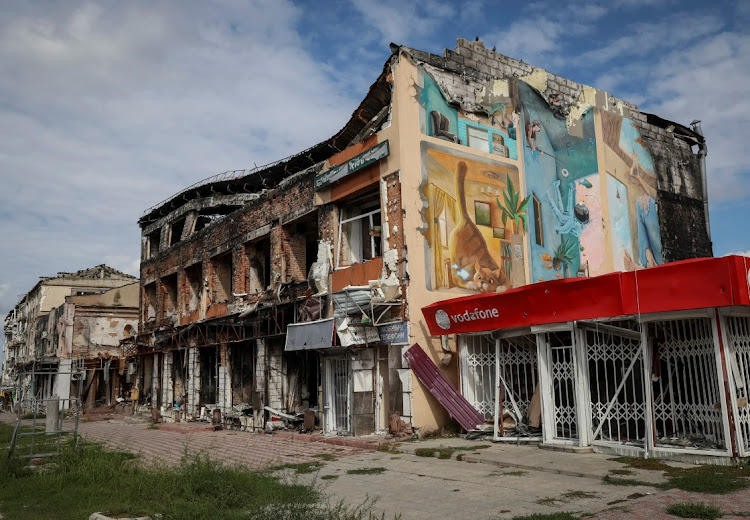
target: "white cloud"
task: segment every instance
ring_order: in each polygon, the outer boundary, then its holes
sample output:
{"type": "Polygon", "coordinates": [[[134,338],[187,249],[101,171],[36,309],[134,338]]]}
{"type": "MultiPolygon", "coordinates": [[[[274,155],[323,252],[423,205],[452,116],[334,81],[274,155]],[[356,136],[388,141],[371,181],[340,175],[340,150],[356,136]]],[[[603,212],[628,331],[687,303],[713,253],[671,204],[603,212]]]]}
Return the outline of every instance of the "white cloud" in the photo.
{"type": "Polygon", "coordinates": [[[0,312],[15,304],[15,295],[29,291],[39,276],[81,269],[105,262],[136,275],[140,244],[137,220],[144,209],[200,179],[227,169],[247,168],[280,159],[326,139],[341,128],[360,100],[346,97],[348,83],[311,55],[295,27],[302,21],[300,9],[291,2],[272,0],[157,3],[142,1],[116,3],[92,2],[36,3],[15,2],[5,6],[0,23],[0,238],[1,283],[5,287],[0,312]]]}
{"type": "MultiPolygon", "coordinates": [[[[434,32],[441,24],[457,15],[454,3],[437,0],[422,0],[415,2],[405,2],[397,0],[383,0],[379,2],[373,2],[365,0],[352,0],[352,4],[364,18],[363,22],[375,28],[381,34],[383,43],[394,43],[406,45],[414,45],[416,39],[434,32]]],[[[476,5],[471,5],[469,8],[476,9],[476,5]]]]}
{"type": "Polygon", "coordinates": [[[655,22],[649,23],[636,23],[624,28],[626,34],[603,45],[581,54],[576,58],[577,62],[588,66],[600,64],[626,56],[649,56],[655,51],[668,51],[676,48],[682,50],[683,45],[720,30],[723,24],[722,20],[716,15],[701,16],[701,24],[694,24],[695,14],[678,13],[655,22]]]}
{"type": "Polygon", "coordinates": [[[647,89],[648,97],[653,100],[646,108],[655,112],[666,118],[686,123],[694,118],[701,120],[708,147],[707,159],[709,186],[709,195],[711,202],[746,197],[750,192],[748,185],[750,174],[743,156],[750,127],[750,99],[746,96],[750,86],[750,35],[725,32],[704,39],[687,48],[671,53],[663,58],[654,69],[654,75],[647,89]]]}
{"type": "Polygon", "coordinates": [[[722,256],[729,256],[736,255],[741,256],[750,257],[750,250],[746,251],[738,251],[730,252],[722,256]]]}

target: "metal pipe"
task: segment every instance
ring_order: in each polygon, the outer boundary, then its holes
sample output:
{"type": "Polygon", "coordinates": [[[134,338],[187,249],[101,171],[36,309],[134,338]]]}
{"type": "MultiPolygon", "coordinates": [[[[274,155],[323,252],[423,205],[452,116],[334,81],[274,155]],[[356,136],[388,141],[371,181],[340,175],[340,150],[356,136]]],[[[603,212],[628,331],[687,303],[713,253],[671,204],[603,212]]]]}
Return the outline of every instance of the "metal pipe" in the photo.
{"type": "MultiPolygon", "coordinates": [[[[706,227],[709,243],[711,243],[711,235],[708,203],[707,180],[706,160],[707,152],[707,146],[704,138],[702,142],[698,143],[699,150],[698,151],[702,185],[704,210],[706,227]]],[[[695,120],[689,124],[693,130],[703,138],[703,134],[700,120],[695,120]]]]}

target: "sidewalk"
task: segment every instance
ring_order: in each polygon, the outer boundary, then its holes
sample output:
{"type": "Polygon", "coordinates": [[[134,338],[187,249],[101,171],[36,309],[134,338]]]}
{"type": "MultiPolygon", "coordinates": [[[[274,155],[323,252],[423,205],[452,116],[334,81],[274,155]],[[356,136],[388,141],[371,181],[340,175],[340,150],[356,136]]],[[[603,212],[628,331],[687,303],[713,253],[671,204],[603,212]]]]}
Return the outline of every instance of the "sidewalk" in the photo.
{"type": "MultiPolygon", "coordinates": [[[[703,502],[720,507],[731,518],[747,518],[750,514],[750,490],[727,495],[694,495],[678,490],[662,491],[650,486],[613,486],[602,482],[603,477],[625,467],[603,455],[592,453],[568,453],[543,450],[533,445],[520,446],[457,438],[445,438],[399,443],[390,447],[393,452],[334,445],[314,436],[302,440],[298,434],[261,435],[236,431],[213,431],[198,423],[170,424],[156,430],[145,424],[127,424],[123,421],[81,422],[79,431],[84,438],[141,454],[145,461],[178,462],[185,452],[205,451],[213,458],[258,469],[286,463],[317,462],[323,464],[316,475],[293,475],[304,480],[313,478],[333,500],[344,500],[351,504],[360,504],[370,497],[380,497],[375,507],[378,517],[384,512],[387,520],[399,513],[404,520],[431,520],[443,518],[504,519],[536,513],[572,512],[606,520],[642,519],[647,520],[675,519],[664,511],[667,505],[678,502],[703,502]],[[440,448],[459,448],[446,460],[415,455],[418,449],[436,450],[440,448]]],[[[660,472],[626,468],[633,472],[624,477],[654,484],[665,481],[660,472]]],[[[0,421],[13,422],[16,416],[0,413],[0,421]]],[[[377,445],[372,438],[363,443],[371,448],[377,445]]]]}

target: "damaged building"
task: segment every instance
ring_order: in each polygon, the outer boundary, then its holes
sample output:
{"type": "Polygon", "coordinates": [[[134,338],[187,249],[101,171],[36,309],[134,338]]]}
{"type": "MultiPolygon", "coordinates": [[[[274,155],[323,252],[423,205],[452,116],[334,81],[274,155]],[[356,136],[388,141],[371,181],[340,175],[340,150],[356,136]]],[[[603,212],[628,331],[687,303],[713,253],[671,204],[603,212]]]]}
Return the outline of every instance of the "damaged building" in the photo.
{"type": "Polygon", "coordinates": [[[34,408],[53,398],[60,398],[60,407],[66,409],[82,398],[83,410],[89,410],[98,406],[112,406],[118,397],[123,397],[124,363],[120,361],[120,340],[137,332],[139,286],[137,278],[103,265],[71,273],[60,272],[56,277],[43,277],[5,317],[5,357],[2,377],[15,391],[14,403],[23,409],[34,408]]]}
{"type": "MultiPolygon", "coordinates": [[[[171,421],[211,416],[217,408],[226,420],[249,429],[272,427],[279,423],[340,434],[363,435],[375,432],[423,432],[444,426],[451,421],[440,394],[463,396],[483,423],[496,417],[495,340],[478,334],[438,334],[421,309],[445,300],[486,293],[498,294],[573,279],[592,279],[615,272],[636,272],[678,260],[711,256],[706,194],[705,143],[698,121],[688,126],[662,119],[598,89],[582,85],[484,48],[482,43],[459,39],[456,48],[439,56],[394,44],[382,71],[351,118],[335,136],[292,157],[248,171],[227,172],[194,184],[144,212],[139,222],[142,232],[140,328],[121,345],[132,374],[130,394],[171,421]]],[[[531,395],[540,377],[530,339],[518,354],[531,395]]],[[[520,405],[518,423],[532,401],[520,405]]]]}

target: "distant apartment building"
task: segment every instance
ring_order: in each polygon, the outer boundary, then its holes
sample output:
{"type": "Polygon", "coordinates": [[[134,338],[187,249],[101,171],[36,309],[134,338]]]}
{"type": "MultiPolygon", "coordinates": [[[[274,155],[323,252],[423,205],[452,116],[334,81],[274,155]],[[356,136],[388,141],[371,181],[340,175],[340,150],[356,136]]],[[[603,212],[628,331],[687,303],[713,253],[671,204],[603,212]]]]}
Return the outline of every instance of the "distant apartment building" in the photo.
{"type": "MultiPolygon", "coordinates": [[[[228,172],[196,183],[146,211],[139,221],[142,233],[139,332],[123,342],[123,354],[133,368],[130,383],[140,402],[180,419],[202,416],[219,407],[226,416],[246,415],[249,428],[264,428],[272,419],[314,411],[317,426],[329,434],[363,435],[390,430],[425,432],[449,424],[449,414],[429,378],[442,379],[487,422],[497,418],[498,387],[503,388],[505,411],[514,407],[515,424],[527,423],[537,382],[554,386],[539,366],[537,334],[526,330],[510,350],[497,352],[505,317],[483,309],[461,309],[461,320],[494,319],[492,327],[460,334],[439,332],[449,314],[421,310],[451,299],[509,295],[536,287],[540,290],[620,272],[635,273],[675,261],[712,255],[707,216],[703,138],[698,124],[688,126],[639,111],[636,105],[484,48],[482,43],[459,39],[456,49],[439,56],[393,44],[383,70],[349,120],[336,135],[289,158],[248,171],[228,172]],[[516,379],[503,387],[498,379],[499,364],[513,358],[516,379]]],[[[548,395],[542,399],[548,438],[578,443],[580,429],[574,404],[548,395]],[[567,418],[561,429],[555,421],[553,401],[567,418]]],[[[572,370],[570,333],[544,344],[565,356],[543,369],[572,370]]],[[[643,433],[646,417],[639,415],[631,441],[643,433]]],[[[581,303],[574,298],[558,302],[569,311],[581,303]]],[[[613,375],[624,371],[618,363],[607,368],[613,375]]],[[[627,339],[640,334],[623,325],[627,339]]]]}
{"type": "Polygon", "coordinates": [[[109,405],[114,398],[112,386],[104,385],[102,380],[111,381],[109,369],[119,370],[119,341],[137,329],[138,319],[138,279],[104,265],[100,265],[72,273],[59,273],[54,277],[42,277],[39,281],[6,316],[4,327],[5,337],[3,373],[4,384],[14,386],[16,402],[50,399],[53,395],[63,399],[78,395],[78,384],[91,407],[97,403],[109,405]]]}

